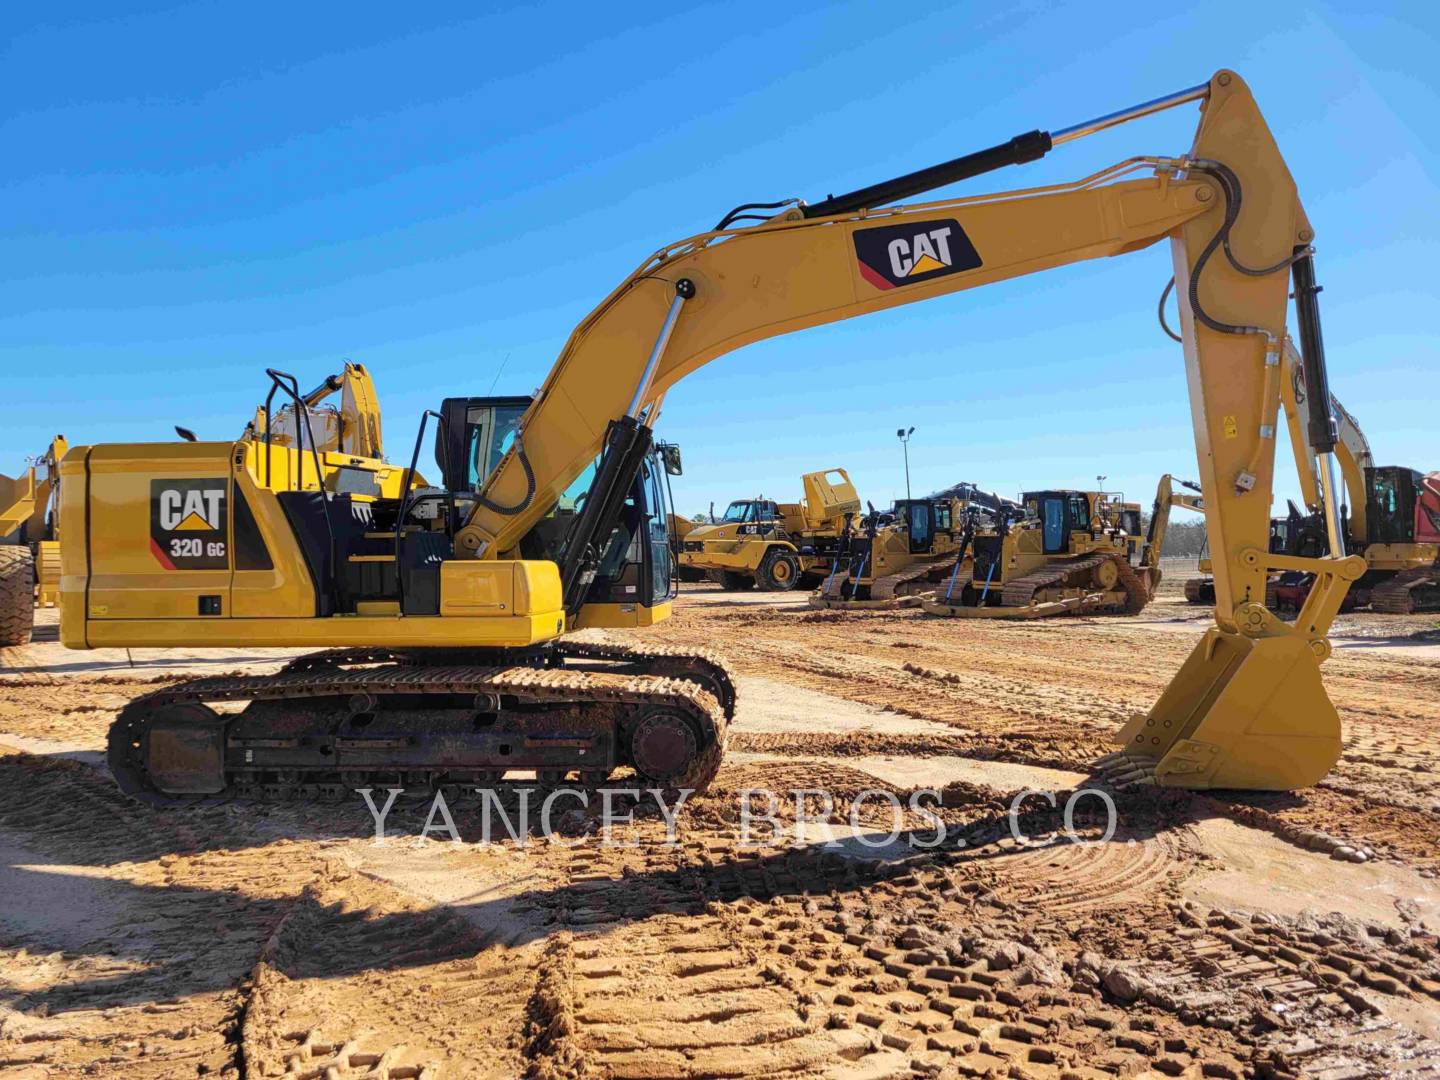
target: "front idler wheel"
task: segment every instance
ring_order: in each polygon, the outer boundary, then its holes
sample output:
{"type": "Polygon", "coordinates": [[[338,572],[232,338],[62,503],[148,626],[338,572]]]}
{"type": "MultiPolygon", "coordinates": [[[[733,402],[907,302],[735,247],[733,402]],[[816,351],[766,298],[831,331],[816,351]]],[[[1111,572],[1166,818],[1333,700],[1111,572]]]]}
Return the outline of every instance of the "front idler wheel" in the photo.
{"type": "Polygon", "coordinates": [[[171,796],[214,795],[225,789],[225,730],[229,720],[200,703],[170,703],[156,706],[134,703],[123,710],[110,729],[107,750],[108,765],[121,791],[138,798],[156,792],[171,796]]]}
{"type": "Polygon", "coordinates": [[[718,771],[724,746],[713,742],[708,745],[689,718],[673,708],[658,707],[647,710],[630,728],[628,740],[629,758],[641,782],[670,790],[706,790],[718,771]]]}

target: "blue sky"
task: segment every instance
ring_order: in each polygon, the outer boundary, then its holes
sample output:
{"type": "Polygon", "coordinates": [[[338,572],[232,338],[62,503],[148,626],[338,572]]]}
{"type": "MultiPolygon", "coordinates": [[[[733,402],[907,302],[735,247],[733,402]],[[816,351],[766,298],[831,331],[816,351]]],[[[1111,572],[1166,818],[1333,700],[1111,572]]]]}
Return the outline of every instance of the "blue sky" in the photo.
{"type": "MultiPolygon", "coordinates": [[[[1218,67],[1235,67],[1250,81],[1298,181],[1316,237],[1332,383],[1385,462],[1440,468],[1435,447],[1440,190],[1437,186],[1437,4],[1348,5],[1209,2],[1190,4],[559,4],[501,8],[456,4],[116,3],[9,6],[0,22],[0,306],[0,471],[13,474],[59,430],[76,442],[169,439],[175,422],[214,438],[236,435],[265,390],[263,367],[288,369],[310,386],[350,357],[372,366],[385,410],[391,459],[406,457],[421,409],[460,393],[501,392],[536,388],[573,325],[651,250],[707,227],[738,201],[825,197],[1037,129],[1054,129],[1206,79],[1218,67]]],[[[687,473],[676,485],[682,512],[744,496],[798,497],[800,472],[843,464],[877,505],[904,491],[896,427],[915,425],[910,467],[917,492],[968,479],[1002,491],[1106,482],[1147,502],[1159,472],[1195,473],[1180,350],[1157,329],[1153,305],[1170,272],[1163,246],[761,343],[723,358],[679,385],[668,398],[659,433],[685,446],[687,473]]],[[[970,182],[969,192],[1071,179],[1132,154],[1186,150],[1196,118],[1188,107],[1061,148],[1044,161],[970,182]]],[[[1279,493],[1295,491],[1285,456],[1279,493]]]]}

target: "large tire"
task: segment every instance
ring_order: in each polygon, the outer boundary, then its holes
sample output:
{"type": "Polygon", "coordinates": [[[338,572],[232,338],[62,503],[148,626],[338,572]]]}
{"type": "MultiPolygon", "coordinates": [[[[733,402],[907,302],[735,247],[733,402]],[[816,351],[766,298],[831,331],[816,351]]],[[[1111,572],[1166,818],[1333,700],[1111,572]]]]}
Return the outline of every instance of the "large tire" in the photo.
{"type": "Polygon", "coordinates": [[[33,556],[29,548],[23,545],[0,545],[0,646],[16,646],[28,644],[31,639],[34,617],[34,592],[35,580],[33,556]]]}
{"type": "Polygon", "coordinates": [[[770,550],[761,562],[756,575],[756,584],[764,591],[782,592],[794,589],[801,579],[800,563],[794,552],[778,547],[770,550]]]}
{"type": "Polygon", "coordinates": [[[747,591],[755,587],[755,578],[748,574],[726,570],[721,572],[721,583],[723,588],[728,591],[747,591]]]}

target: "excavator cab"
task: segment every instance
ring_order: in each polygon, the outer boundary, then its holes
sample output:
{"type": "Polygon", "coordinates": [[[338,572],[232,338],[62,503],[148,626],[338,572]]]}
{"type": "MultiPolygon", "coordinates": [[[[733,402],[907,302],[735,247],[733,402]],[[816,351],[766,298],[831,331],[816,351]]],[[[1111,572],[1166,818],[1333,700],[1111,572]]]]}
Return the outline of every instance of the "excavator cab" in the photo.
{"type": "Polygon", "coordinates": [[[1367,503],[1367,539],[1368,543],[1403,544],[1416,542],[1419,494],[1423,491],[1423,474],[1410,468],[1391,466],[1387,467],[1373,467],[1366,470],[1367,503]]]}
{"type": "MultiPolygon", "coordinates": [[[[680,449],[676,444],[656,443],[645,459],[628,494],[624,498],[617,521],[608,538],[600,544],[595,576],[584,595],[579,624],[594,625],[594,613],[587,619],[584,608],[595,604],[650,608],[673,600],[677,592],[677,576],[669,523],[672,501],[668,477],[682,472],[680,449]]],[[[533,400],[526,396],[445,398],[435,441],[435,460],[457,505],[457,521],[463,520],[468,504],[513,445],[521,418],[533,400]]],[[[550,512],[519,541],[523,558],[558,561],[591,488],[596,470],[592,465],[568,487],[550,512]]]]}
{"type": "Polygon", "coordinates": [[[435,459],[449,491],[477,491],[513,443],[519,420],[531,403],[529,396],[445,398],[440,411],[442,419],[437,428],[435,439],[435,459]]]}

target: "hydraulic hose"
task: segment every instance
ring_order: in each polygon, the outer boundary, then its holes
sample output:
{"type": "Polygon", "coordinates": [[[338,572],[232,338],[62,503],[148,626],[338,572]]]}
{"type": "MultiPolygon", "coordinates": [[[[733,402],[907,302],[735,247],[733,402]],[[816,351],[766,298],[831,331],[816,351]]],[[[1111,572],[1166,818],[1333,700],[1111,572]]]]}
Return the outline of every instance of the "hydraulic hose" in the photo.
{"type": "Polygon", "coordinates": [[[518,503],[508,506],[496,502],[481,494],[477,494],[476,499],[477,503],[496,513],[506,516],[512,516],[524,511],[531,505],[537,488],[535,473],[526,453],[522,439],[518,438],[514,449],[526,477],[527,489],[525,496],[518,503]]]}

